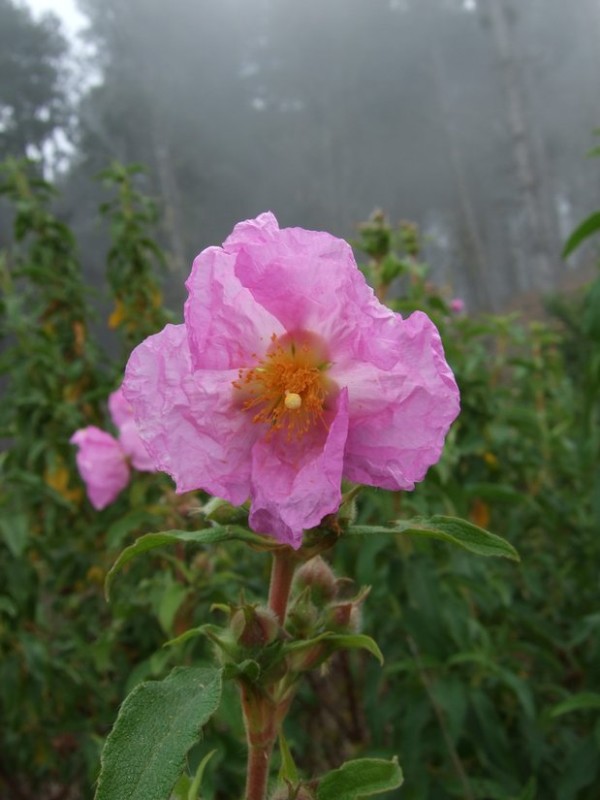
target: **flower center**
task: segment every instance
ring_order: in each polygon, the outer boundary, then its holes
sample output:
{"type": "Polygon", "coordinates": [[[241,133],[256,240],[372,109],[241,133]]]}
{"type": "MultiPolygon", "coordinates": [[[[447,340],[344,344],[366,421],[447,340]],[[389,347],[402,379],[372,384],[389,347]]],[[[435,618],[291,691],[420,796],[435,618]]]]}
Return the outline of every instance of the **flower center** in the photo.
{"type": "Polygon", "coordinates": [[[296,332],[279,337],[273,336],[271,345],[265,356],[255,367],[239,370],[239,378],[232,384],[242,395],[242,408],[253,412],[252,423],[267,423],[270,427],[268,436],[277,431],[284,431],[287,439],[301,439],[319,420],[324,424],[323,410],[333,387],[331,380],[327,378],[326,371],[329,364],[324,345],[318,337],[307,332],[296,332]]]}

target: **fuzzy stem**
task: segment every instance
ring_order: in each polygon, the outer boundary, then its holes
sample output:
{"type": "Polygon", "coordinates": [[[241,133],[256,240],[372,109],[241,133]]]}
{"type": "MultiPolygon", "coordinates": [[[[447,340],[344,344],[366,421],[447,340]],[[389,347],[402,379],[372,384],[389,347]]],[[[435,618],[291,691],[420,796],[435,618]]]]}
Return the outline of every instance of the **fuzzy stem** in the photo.
{"type": "MultiPolygon", "coordinates": [[[[289,703],[273,703],[273,686],[264,686],[264,695],[245,692],[242,686],[242,704],[246,723],[248,750],[247,772],[245,800],[264,800],[268,781],[270,760],[274,744],[289,703]]],[[[280,624],[284,624],[292,581],[297,561],[290,548],[286,548],[273,553],[273,558],[268,603],[269,607],[278,617],[280,624]]]]}
{"type": "Polygon", "coordinates": [[[248,756],[246,789],[245,800],[264,800],[268,779],[270,758],[273,746],[273,741],[269,744],[263,745],[249,745],[248,756]]]}
{"type": "Polygon", "coordinates": [[[296,565],[296,561],[292,555],[290,550],[287,548],[284,550],[274,552],[269,593],[269,606],[279,619],[280,624],[284,624],[291,585],[296,565]]]}

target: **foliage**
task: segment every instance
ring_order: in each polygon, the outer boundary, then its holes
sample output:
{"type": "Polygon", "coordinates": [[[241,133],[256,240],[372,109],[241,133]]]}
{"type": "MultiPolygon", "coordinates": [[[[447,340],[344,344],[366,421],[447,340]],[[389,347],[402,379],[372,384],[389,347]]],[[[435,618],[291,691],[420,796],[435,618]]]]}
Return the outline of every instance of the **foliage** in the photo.
{"type": "MultiPolygon", "coordinates": [[[[365,267],[380,297],[405,314],[418,307],[434,317],[462,391],[462,414],[451,432],[444,457],[414,493],[395,494],[372,490],[348,498],[348,532],[335,547],[334,569],[371,588],[369,597],[341,586],[368,635],[327,632],[333,605],[321,609],[320,633],[300,649],[273,647],[269,663],[229,661],[225,672],[251,681],[260,669],[272,669],[281,652],[302,660],[310,649],[340,647],[325,671],[313,670],[286,725],[278,790],[315,792],[303,779],[322,774],[315,796],[353,795],[347,778],[360,756],[370,759],[373,783],[363,791],[395,798],[402,773],[390,758],[397,754],[404,774],[401,797],[428,800],[463,798],[594,800],[598,781],[600,662],[597,601],[598,527],[598,337],[580,313],[594,301],[589,292],[549,323],[526,323],[513,316],[473,317],[451,311],[450,295],[431,284],[421,260],[419,231],[406,223],[394,231],[379,213],[361,227],[357,244],[369,257],[365,267]],[[509,539],[522,561],[475,558],[471,526],[455,527],[448,516],[462,516],[509,539]],[[385,659],[383,671],[374,657],[380,650],[385,659]]],[[[52,189],[29,168],[11,162],[2,174],[2,192],[12,201],[15,241],[2,255],[2,370],[7,384],[0,422],[8,447],[0,467],[0,705],[4,724],[0,752],[0,794],[30,799],[70,787],[88,798],[98,775],[99,751],[127,691],[134,690],[121,715],[147,690],[169,705],[173,684],[204,668],[212,648],[232,648],[215,623],[224,612],[232,619],[240,609],[253,621],[266,577],[261,539],[240,543],[244,513],[193,495],[174,497],[165,477],[139,474],[115,505],[95,514],[83,496],[68,439],[75,428],[92,423],[108,427],[104,402],[122,370],[94,344],[91,309],[73,236],[51,213],[52,189]],[[105,604],[102,585],[112,563],[110,607],[105,604]],[[176,663],[187,667],[166,677],[176,663]]],[[[109,209],[114,246],[108,259],[108,283],[115,306],[111,322],[125,350],[164,321],[158,301],[160,255],[152,243],[152,214],[132,186],[132,172],[115,165],[105,176],[116,193],[109,209]]],[[[206,725],[206,740],[189,748],[208,714],[201,709],[174,744],[176,761],[188,766],[173,792],[180,797],[212,800],[234,797],[243,779],[242,724],[231,680],[223,684],[223,704],[206,725]]],[[[299,591],[294,597],[294,624],[302,626],[306,610],[299,591]]],[[[474,546],[497,546],[496,540],[481,536],[474,546]]]]}
{"type": "MultiPolygon", "coordinates": [[[[88,423],[106,425],[105,401],[123,364],[110,365],[90,335],[94,316],[81,275],[81,264],[71,231],[51,213],[52,190],[31,164],[8,162],[1,173],[0,190],[13,203],[14,241],[2,254],[2,348],[0,363],[5,392],[0,410],[0,435],[7,446],[0,465],[0,670],[3,740],[0,756],[1,789],[16,797],[35,791],[40,782],[91,782],[97,769],[100,738],[107,732],[133,665],[137,665],[136,681],[168,661],[168,654],[145,663],[162,641],[161,624],[171,634],[173,618],[159,588],[175,590],[178,570],[168,567],[118,604],[121,612],[114,617],[104,602],[102,584],[114,550],[133,531],[188,524],[179,511],[190,501],[172,497],[160,477],[144,475],[119,502],[101,514],[93,513],[84,496],[69,439],[74,430],[88,423]]],[[[138,226],[130,236],[144,239],[146,230],[138,226]]],[[[135,251],[136,242],[120,242],[135,251]]],[[[133,304],[125,290],[125,302],[133,304]]]]}

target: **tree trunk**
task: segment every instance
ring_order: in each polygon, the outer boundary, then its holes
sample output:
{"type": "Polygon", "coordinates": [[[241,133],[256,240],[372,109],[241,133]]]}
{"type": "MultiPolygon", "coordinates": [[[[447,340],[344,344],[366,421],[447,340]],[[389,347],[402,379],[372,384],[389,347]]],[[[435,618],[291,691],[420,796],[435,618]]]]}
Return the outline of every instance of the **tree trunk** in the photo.
{"type": "Polygon", "coordinates": [[[554,281],[553,260],[551,256],[552,248],[545,219],[542,180],[535,161],[535,148],[526,121],[524,96],[510,29],[510,8],[505,0],[485,0],[484,7],[488,10],[490,27],[504,86],[509,129],[512,142],[512,152],[520,196],[526,237],[528,241],[521,245],[524,252],[530,256],[535,285],[543,290],[551,289],[554,281]]]}
{"type": "Polygon", "coordinates": [[[472,284],[474,298],[478,307],[490,307],[489,277],[487,273],[487,261],[479,230],[477,218],[470,194],[457,130],[451,103],[449,102],[450,92],[446,79],[447,69],[441,45],[435,33],[430,39],[430,49],[432,69],[440,107],[442,125],[447,138],[449,156],[455,183],[459,207],[467,239],[467,251],[465,261],[465,266],[472,284]]]}

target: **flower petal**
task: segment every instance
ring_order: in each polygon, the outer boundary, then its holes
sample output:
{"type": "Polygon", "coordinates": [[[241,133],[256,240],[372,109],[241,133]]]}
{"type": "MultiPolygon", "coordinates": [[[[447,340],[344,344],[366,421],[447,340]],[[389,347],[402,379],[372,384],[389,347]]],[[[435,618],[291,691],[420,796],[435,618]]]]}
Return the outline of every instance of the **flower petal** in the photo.
{"type": "Polygon", "coordinates": [[[170,474],[175,481],[179,493],[201,488],[237,505],[245,501],[250,493],[250,449],[261,430],[234,405],[232,383],[238,376],[237,370],[193,370],[185,325],[167,325],[163,331],[147,339],[133,351],[127,366],[124,384],[124,392],[133,409],[138,431],[157,468],[170,474]]]}
{"type": "Polygon", "coordinates": [[[115,425],[119,430],[119,441],[124,451],[130,458],[132,464],[138,471],[155,471],[153,461],[138,433],[131,406],[123,394],[122,387],[109,394],[108,405],[111,417],[115,425]]]}
{"type": "Polygon", "coordinates": [[[235,257],[235,274],[243,286],[249,289],[257,303],[277,318],[289,333],[298,330],[311,331],[318,334],[334,348],[351,348],[365,325],[370,323],[370,316],[379,314],[381,307],[356,265],[351,248],[347,243],[324,232],[309,231],[299,228],[279,229],[275,217],[270,213],[237,225],[232,234],[223,245],[225,251],[235,257]]]}
{"type": "Polygon", "coordinates": [[[439,460],[447,431],[459,412],[459,393],[452,373],[445,360],[441,341],[436,328],[425,314],[416,311],[405,321],[395,314],[393,324],[383,323],[377,325],[365,346],[363,360],[340,360],[331,367],[330,376],[340,385],[348,387],[350,421],[345,457],[344,476],[352,481],[392,489],[412,490],[416,482],[423,479],[428,468],[439,460]]]}
{"type": "Polygon", "coordinates": [[[153,472],[156,471],[153,459],[139,435],[135,421],[132,417],[129,421],[124,423],[120,426],[119,441],[124,451],[129,456],[132,466],[139,471],[153,472]]]}
{"type": "Polygon", "coordinates": [[[111,417],[114,424],[117,428],[133,419],[131,407],[124,395],[121,386],[110,394],[108,398],[108,406],[111,417]]]}
{"type": "Polygon", "coordinates": [[[336,399],[332,409],[324,415],[327,428],[318,428],[306,434],[301,440],[289,442],[282,436],[264,437],[257,441],[252,450],[252,473],[250,526],[256,531],[271,534],[281,542],[297,548],[301,545],[303,531],[319,524],[325,515],[336,512],[341,502],[341,481],[344,449],[348,427],[348,393],[343,389],[336,399]]]}
{"type": "Polygon", "coordinates": [[[130,474],[124,451],[118,441],[109,434],[94,426],[89,426],[75,432],[69,441],[78,446],[76,461],[81,476],[86,485],[87,494],[90,501],[97,510],[101,510],[114,501],[119,494],[128,484],[130,474]]]}
{"type": "Polygon", "coordinates": [[[283,331],[281,324],[255,300],[249,290],[244,288],[235,274],[235,257],[225,252],[222,248],[210,247],[199,254],[194,261],[191,273],[186,283],[189,295],[184,310],[194,368],[215,369],[226,369],[237,368],[254,363],[265,353],[273,335],[280,335],[283,331]]]}

